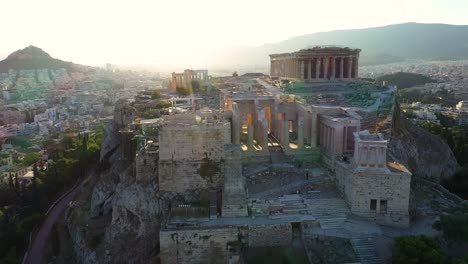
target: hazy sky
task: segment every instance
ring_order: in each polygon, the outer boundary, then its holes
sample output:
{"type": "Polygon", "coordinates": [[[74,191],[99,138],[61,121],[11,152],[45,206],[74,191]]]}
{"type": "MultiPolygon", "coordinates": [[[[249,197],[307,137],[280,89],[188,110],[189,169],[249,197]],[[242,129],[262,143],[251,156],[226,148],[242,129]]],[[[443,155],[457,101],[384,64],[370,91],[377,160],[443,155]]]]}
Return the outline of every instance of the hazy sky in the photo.
{"type": "Polygon", "coordinates": [[[109,0],[2,0],[0,18],[0,54],[4,56],[16,50],[32,44],[45,50],[55,57],[84,64],[99,65],[107,62],[121,64],[163,64],[195,66],[208,63],[208,55],[217,50],[240,45],[255,45],[283,40],[298,35],[330,30],[372,27],[405,22],[414,22],[460,24],[468,24],[468,0],[280,0],[236,0],[232,1],[214,0],[133,0],[129,1],[109,0]]]}

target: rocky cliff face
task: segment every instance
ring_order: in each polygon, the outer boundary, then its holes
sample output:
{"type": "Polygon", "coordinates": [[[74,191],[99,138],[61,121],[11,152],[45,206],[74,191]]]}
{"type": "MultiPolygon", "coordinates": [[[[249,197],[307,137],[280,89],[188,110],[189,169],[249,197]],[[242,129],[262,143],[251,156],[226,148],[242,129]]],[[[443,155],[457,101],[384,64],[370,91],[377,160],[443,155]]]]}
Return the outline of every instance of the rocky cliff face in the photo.
{"type": "Polygon", "coordinates": [[[132,107],[127,103],[121,102],[117,104],[114,122],[106,128],[107,136],[102,146],[101,157],[102,163],[107,163],[105,171],[101,172],[91,188],[88,195],[80,204],[89,204],[89,207],[83,206],[74,209],[81,217],[73,216],[73,210],[67,218],[77,257],[80,263],[154,263],[159,252],[159,227],[167,212],[170,202],[175,196],[175,194],[158,192],[157,175],[143,183],[139,183],[135,180],[133,164],[125,159],[121,149],[122,144],[118,131],[132,120],[132,107]],[[95,231],[95,235],[101,232],[99,242],[91,248],[83,232],[86,228],[88,234],[95,231]],[[81,221],[72,220],[79,217],[81,221]]]}
{"type": "Polygon", "coordinates": [[[408,120],[400,115],[400,110],[397,104],[393,120],[392,133],[389,144],[388,155],[391,160],[397,161],[403,164],[412,172],[415,177],[420,177],[429,179],[438,182],[442,179],[451,177],[459,168],[458,164],[453,153],[447,144],[439,137],[413,124],[408,120]]]}

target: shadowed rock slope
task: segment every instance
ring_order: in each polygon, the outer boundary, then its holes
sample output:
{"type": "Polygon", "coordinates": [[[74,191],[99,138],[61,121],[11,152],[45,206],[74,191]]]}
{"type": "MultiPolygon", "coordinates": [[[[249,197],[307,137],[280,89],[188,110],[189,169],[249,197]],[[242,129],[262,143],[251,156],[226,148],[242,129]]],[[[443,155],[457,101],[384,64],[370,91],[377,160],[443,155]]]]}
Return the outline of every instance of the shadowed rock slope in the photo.
{"type": "Polygon", "coordinates": [[[413,173],[415,177],[426,178],[438,182],[443,179],[451,177],[460,167],[453,153],[448,145],[439,137],[413,124],[401,115],[399,105],[396,103],[393,119],[392,133],[389,144],[388,155],[391,160],[395,160],[403,164],[413,173]]]}

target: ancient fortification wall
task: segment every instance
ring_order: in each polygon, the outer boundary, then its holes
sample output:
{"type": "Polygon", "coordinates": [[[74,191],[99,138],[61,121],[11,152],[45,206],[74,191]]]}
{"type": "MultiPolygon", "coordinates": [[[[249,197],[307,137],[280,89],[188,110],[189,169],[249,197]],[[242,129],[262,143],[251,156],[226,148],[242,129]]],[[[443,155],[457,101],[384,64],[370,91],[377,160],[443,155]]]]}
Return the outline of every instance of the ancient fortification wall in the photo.
{"type": "Polygon", "coordinates": [[[187,124],[177,124],[164,125],[160,132],[159,140],[160,144],[159,161],[159,176],[160,190],[182,192],[186,190],[199,188],[218,187],[222,186],[224,175],[224,145],[230,142],[230,131],[229,123],[187,124]]]}
{"type": "Polygon", "coordinates": [[[229,227],[225,228],[221,228],[197,230],[186,230],[164,231],[160,231],[160,249],[161,263],[167,264],[172,263],[227,263],[229,256],[228,244],[237,244],[239,231],[237,227],[229,227]]]}
{"type": "Polygon", "coordinates": [[[160,249],[161,263],[228,263],[228,260],[236,254],[234,250],[230,250],[230,248],[235,248],[242,243],[247,243],[249,247],[280,246],[289,245],[292,240],[292,227],[290,223],[285,224],[263,225],[251,225],[247,227],[226,227],[185,230],[187,229],[160,231],[160,249]]]}
{"type": "Polygon", "coordinates": [[[142,183],[149,182],[153,180],[158,180],[158,154],[154,152],[145,151],[138,154],[135,159],[136,181],[142,183]]]}
{"type": "Polygon", "coordinates": [[[250,225],[248,231],[248,244],[250,247],[273,246],[278,246],[289,245],[292,240],[292,227],[290,223],[285,224],[269,225],[250,225]]]}

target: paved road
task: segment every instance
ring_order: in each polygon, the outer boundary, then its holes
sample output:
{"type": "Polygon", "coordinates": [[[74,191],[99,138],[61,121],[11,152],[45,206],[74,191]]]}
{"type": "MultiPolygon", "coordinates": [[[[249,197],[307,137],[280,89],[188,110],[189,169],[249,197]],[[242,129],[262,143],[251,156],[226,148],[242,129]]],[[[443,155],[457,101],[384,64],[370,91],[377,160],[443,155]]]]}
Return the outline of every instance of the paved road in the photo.
{"type": "Polygon", "coordinates": [[[58,220],[62,214],[68,206],[69,202],[73,200],[75,196],[79,193],[81,188],[79,183],[72,191],[63,197],[61,199],[50,211],[35,237],[25,259],[23,260],[23,264],[42,263],[44,255],[45,246],[53,226],[58,220]]]}

